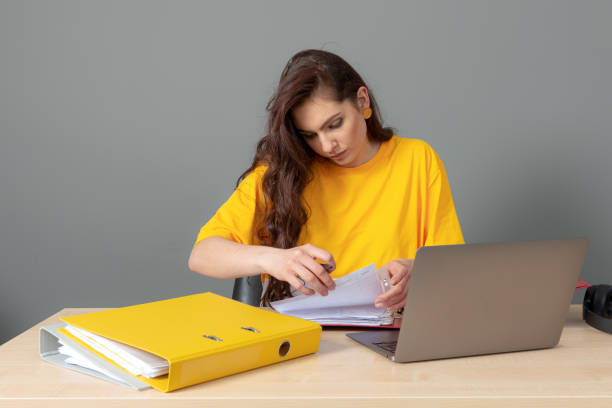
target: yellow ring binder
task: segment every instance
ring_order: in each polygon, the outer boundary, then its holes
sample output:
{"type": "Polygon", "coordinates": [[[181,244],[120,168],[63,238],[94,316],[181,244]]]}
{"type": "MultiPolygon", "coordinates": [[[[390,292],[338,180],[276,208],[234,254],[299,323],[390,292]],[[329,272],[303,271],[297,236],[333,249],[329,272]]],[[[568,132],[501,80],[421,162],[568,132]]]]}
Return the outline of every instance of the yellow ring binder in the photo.
{"type": "MultiPolygon", "coordinates": [[[[247,305],[212,293],[208,292],[176,298],[63,318],[64,322],[103,337],[147,351],[168,361],[169,367],[168,374],[150,379],[140,375],[132,376],[158,390],[165,392],[317,352],[321,337],[321,326],[316,323],[247,305]]],[[[103,358],[123,370],[120,366],[105,357],[63,329],[58,329],[88,352],[103,358]]]]}

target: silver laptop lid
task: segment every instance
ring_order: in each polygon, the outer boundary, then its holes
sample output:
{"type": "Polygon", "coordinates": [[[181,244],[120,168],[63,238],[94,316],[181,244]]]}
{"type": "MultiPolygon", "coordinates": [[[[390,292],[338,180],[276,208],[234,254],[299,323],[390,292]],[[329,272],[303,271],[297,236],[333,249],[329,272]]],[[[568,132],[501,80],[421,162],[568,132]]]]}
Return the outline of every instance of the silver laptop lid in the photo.
{"type": "Polygon", "coordinates": [[[588,239],[580,239],[422,247],[417,251],[394,361],[404,362],[524,350],[551,347],[557,344],[583,263],[588,245],[588,239]]]}

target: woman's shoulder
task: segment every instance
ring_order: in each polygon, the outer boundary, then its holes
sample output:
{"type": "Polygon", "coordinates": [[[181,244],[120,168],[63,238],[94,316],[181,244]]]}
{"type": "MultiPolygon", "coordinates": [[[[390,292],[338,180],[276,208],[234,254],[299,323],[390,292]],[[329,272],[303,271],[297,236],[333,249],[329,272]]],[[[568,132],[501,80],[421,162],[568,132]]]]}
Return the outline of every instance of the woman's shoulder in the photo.
{"type": "Polygon", "coordinates": [[[268,167],[266,164],[259,164],[249,171],[245,172],[241,177],[237,186],[236,189],[237,190],[250,195],[259,195],[261,191],[263,177],[268,167]]]}
{"type": "Polygon", "coordinates": [[[260,181],[263,177],[268,167],[268,165],[263,163],[258,163],[254,168],[249,171],[245,173],[241,180],[241,182],[248,180],[249,182],[260,181]]]}
{"type": "Polygon", "coordinates": [[[414,158],[419,157],[429,160],[434,156],[436,156],[435,150],[433,148],[429,143],[424,140],[415,138],[406,138],[395,136],[390,140],[395,142],[395,150],[400,156],[408,155],[414,158]]]}
{"type": "Polygon", "coordinates": [[[399,147],[406,150],[434,150],[429,143],[422,139],[414,138],[401,137],[396,135],[394,135],[392,139],[396,144],[399,147]]]}
{"type": "Polygon", "coordinates": [[[262,182],[267,166],[263,165],[257,165],[256,167],[244,173],[239,180],[234,193],[243,200],[250,202],[260,201],[263,197],[262,186],[262,182]]]}
{"type": "Polygon", "coordinates": [[[428,173],[437,173],[443,165],[439,156],[432,146],[425,140],[413,138],[402,138],[395,136],[396,142],[396,147],[394,150],[394,158],[393,163],[398,166],[402,167],[407,166],[414,170],[419,169],[428,173]]]}
{"type": "Polygon", "coordinates": [[[262,178],[269,166],[265,163],[261,162],[257,164],[257,165],[251,172],[251,174],[253,174],[258,178],[262,178]]]}

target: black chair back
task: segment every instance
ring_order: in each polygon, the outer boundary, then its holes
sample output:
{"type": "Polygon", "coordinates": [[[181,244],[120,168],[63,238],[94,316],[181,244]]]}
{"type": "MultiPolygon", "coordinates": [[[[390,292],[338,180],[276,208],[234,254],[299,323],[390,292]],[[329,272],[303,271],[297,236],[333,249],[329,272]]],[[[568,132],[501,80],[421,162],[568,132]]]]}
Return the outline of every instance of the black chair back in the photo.
{"type": "Polygon", "coordinates": [[[254,276],[244,277],[235,279],[232,296],[232,299],[240,301],[240,302],[254,306],[259,306],[263,288],[260,275],[256,275],[254,276]]]}

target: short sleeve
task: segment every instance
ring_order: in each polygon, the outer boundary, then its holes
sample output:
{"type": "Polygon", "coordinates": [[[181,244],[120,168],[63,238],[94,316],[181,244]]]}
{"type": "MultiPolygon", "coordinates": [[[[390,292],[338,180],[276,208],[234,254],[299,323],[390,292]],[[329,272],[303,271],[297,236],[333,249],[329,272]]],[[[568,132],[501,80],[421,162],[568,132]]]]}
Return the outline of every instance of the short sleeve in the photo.
{"type": "Polygon", "coordinates": [[[255,244],[256,239],[257,227],[263,218],[262,203],[261,181],[266,169],[258,167],[244,178],[226,202],[222,205],[211,219],[201,228],[194,244],[194,246],[201,241],[212,236],[219,236],[237,243],[250,245],[255,244]]]}
{"type": "Polygon", "coordinates": [[[459,222],[451,192],[449,181],[442,161],[433,149],[429,147],[429,152],[427,207],[425,242],[425,246],[438,245],[442,245],[465,244],[464,239],[459,222]]]}

